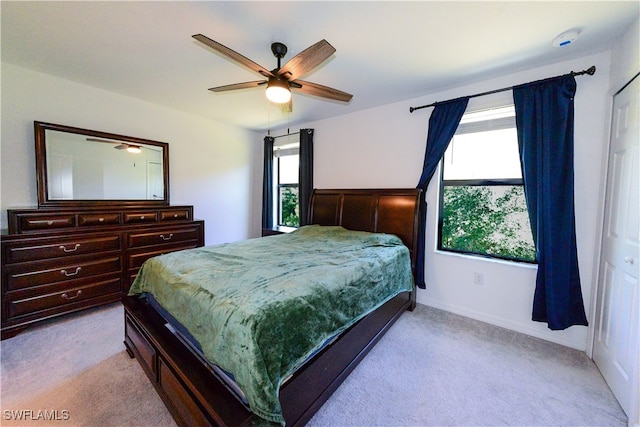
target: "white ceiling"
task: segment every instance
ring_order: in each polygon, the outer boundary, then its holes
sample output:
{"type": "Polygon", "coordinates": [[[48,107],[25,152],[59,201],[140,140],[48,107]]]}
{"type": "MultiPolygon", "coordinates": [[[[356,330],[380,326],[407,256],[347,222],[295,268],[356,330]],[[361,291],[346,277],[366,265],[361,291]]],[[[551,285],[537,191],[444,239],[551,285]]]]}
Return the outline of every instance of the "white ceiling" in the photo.
{"type": "Polygon", "coordinates": [[[1,1],[1,57],[3,61],[84,84],[255,130],[277,129],[421,96],[451,87],[515,71],[607,50],[639,15],[639,1],[566,1],[562,2],[444,1],[385,2],[345,1],[174,2],[90,1],[1,1]],[[221,56],[190,37],[201,33],[242,54],[268,69],[276,68],[276,60],[269,49],[273,41],[284,42],[290,50],[283,62],[319,40],[326,39],[338,50],[334,55],[304,79],[351,93],[355,97],[347,104],[294,93],[292,113],[286,114],[267,103],[262,87],[216,94],[206,90],[210,87],[260,79],[255,75],[221,56]],[[579,29],[582,35],[570,46],[558,49],[551,46],[553,38],[569,29],[579,29]]]}

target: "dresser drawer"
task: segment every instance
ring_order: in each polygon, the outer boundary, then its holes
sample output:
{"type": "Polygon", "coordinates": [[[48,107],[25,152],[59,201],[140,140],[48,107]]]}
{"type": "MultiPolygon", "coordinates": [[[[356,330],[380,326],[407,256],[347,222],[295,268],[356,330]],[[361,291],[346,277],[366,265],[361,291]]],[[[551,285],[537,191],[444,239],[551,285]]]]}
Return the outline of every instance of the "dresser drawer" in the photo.
{"type": "Polygon", "coordinates": [[[145,223],[156,222],[156,211],[152,212],[148,212],[126,213],[123,214],[123,221],[125,224],[138,223],[145,223]]]}
{"type": "Polygon", "coordinates": [[[19,218],[21,230],[39,230],[63,228],[74,227],[76,223],[76,216],[73,214],[55,215],[48,214],[44,215],[36,215],[22,216],[19,218]]]}
{"type": "Polygon", "coordinates": [[[161,230],[156,230],[147,232],[131,233],[128,236],[128,248],[135,248],[161,244],[170,244],[194,240],[198,240],[199,236],[199,227],[184,227],[182,228],[168,228],[161,230]]]}
{"type": "Polygon", "coordinates": [[[73,287],[61,291],[29,297],[12,299],[8,301],[8,305],[9,317],[15,317],[37,312],[78,302],[101,296],[121,292],[121,287],[120,278],[112,278],[112,279],[80,286],[73,287]]]}
{"type": "Polygon", "coordinates": [[[120,213],[111,213],[101,214],[78,214],[78,225],[81,226],[112,225],[116,225],[120,224],[120,213]]]}
{"type": "Polygon", "coordinates": [[[8,291],[49,284],[69,280],[79,279],[102,274],[113,273],[120,273],[122,269],[120,256],[89,260],[75,261],[69,260],[64,262],[60,262],[50,269],[46,267],[47,263],[42,263],[35,265],[23,265],[12,268],[7,268],[6,281],[5,286],[8,291]]]}
{"type": "Polygon", "coordinates": [[[158,212],[158,220],[161,221],[184,220],[190,220],[190,211],[187,209],[183,210],[165,210],[167,211],[162,210],[158,212]]]}
{"type": "Polygon", "coordinates": [[[138,253],[130,254],[128,259],[128,263],[129,269],[136,269],[140,268],[145,261],[150,258],[168,253],[174,252],[179,250],[190,249],[198,247],[196,241],[191,243],[181,244],[182,245],[171,247],[164,247],[161,249],[153,251],[147,251],[138,253]]]}
{"type": "Polygon", "coordinates": [[[72,256],[119,250],[121,249],[121,243],[120,234],[109,236],[92,238],[79,236],[68,238],[63,237],[47,239],[40,239],[28,242],[22,242],[15,244],[7,244],[4,255],[6,264],[47,259],[52,258],[72,256]]]}

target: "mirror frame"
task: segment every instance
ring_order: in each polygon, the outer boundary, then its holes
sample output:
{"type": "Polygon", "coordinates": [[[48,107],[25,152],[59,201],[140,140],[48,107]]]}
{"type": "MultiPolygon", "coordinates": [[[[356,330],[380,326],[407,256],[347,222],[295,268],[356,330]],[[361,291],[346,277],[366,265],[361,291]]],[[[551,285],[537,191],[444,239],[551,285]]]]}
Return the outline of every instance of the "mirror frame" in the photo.
{"type": "Polygon", "coordinates": [[[169,144],[167,143],[133,137],[49,123],[34,121],[34,128],[37,183],[38,207],[46,208],[53,207],[59,208],[64,207],[103,207],[107,206],[114,207],[144,207],[165,206],[169,205],[169,144]],[[147,200],[143,199],[137,200],[98,199],[82,200],[50,200],[48,194],[46,136],[46,130],[51,130],[105,139],[110,139],[139,144],[155,145],[162,148],[164,195],[163,200],[147,200]]]}

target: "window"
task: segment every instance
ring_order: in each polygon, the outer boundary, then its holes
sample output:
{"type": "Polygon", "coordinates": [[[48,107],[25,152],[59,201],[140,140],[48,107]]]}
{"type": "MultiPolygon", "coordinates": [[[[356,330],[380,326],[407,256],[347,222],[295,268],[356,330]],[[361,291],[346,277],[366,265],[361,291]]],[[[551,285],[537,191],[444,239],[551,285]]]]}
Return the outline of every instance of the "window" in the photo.
{"type": "Polygon", "coordinates": [[[276,222],[280,226],[298,227],[300,223],[299,220],[299,205],[298,201],[299,187],[299,141],[286,140],[278,143],[274,147],[274,158],[273,167],[275,190],[275,201],[274,205],[276,222]]]}
{"type": "Polygon", "coordinates": [[[465,114],[442,160],[438,249],[462,253],[473,254],[518,261],[535,262],[535,252],[526,205],[518,148],[514,107],[510,106],[465,114]]]}

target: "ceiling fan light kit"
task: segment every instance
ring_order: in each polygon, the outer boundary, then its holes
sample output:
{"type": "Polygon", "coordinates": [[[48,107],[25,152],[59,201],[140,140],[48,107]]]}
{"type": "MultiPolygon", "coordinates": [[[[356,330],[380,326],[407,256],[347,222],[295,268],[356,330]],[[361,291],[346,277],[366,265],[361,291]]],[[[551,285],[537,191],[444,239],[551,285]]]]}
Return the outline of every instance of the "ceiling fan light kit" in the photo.
{"type": "Polygon", "coordinates": [[[128,152],[136,154],[141,153],[141,151],[142,151],[140,146],[132,145],[128,145],[126,149],[127,151],[128,152]]]}
{"type": "Polygon", "coordinates": [[[268,80],[262,80],[232,84],[210,88],[214,92],[220,92],[239,89],[252,88],[266,84],[266,96],[272,102],[280,104],[290,103],[292,88],[302,93],[348,103],[352,99],[352,95],[333,88],[297,79],[312,71],[335,53],[335,48],[325,40],[321,40],[298,54],[281,67],[281,59],[287,54],[287,47],[283,43],[275,42],[271,44],[272,53],[277,59],[277,68],[269,70],[227,47],[201,34],[191,36],[229,59],[268,80]]]}
{"type": "Polygon", "coordinates": [[[291,98],[291,92],[288,83],[285,81],[275,77],[271,77],[267,83],[266,96],[268,100],[274,103],[281,104],[289,102],[291,98]]]}

